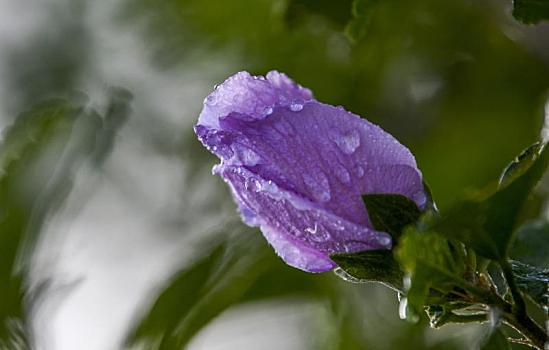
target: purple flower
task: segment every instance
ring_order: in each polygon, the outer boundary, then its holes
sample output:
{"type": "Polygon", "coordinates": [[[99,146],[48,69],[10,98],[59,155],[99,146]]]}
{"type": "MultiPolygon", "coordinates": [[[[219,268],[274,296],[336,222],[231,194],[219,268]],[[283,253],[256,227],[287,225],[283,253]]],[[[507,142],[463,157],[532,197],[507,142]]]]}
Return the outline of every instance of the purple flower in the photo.
{"type": "Polygon", "coordinates": [[[354,252],[372,249],[391,249],[391,238],[387,233],[374,231],[360,195],[370,193],[396,193],[408,196],[422,208],[426,201],[421,174],[410,151],[390,135],[377,126],[343,109],[318,102],[313,97],[311,91],[296,84],[284,74],[272,70],[264,77],[241,72],[229,78],[206,98],[195,131],[202,143],[222,161],[214,167],[214,173],[219,174],[229,185],[244,221],[249,225],[260,227],[265,237],[284,261],[290,265],[309,272],[324,272],[336,266],[328,255],[339,252],[354,252]]]}

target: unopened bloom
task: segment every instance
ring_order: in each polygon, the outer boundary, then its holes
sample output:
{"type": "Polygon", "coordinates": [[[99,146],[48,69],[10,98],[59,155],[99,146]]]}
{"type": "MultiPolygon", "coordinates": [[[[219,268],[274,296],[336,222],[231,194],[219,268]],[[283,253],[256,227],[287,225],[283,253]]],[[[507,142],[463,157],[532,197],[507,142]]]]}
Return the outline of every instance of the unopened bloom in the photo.
{"type": "Polygon", "coordinates": [[[328,256],[335,253],[391,248],[391,238],[387,233],[374,231],[360,195],[371,193],[395,193],[405,195],[422,207],[426,201],[421,174],[410,151],[393,137],[379,127],[341,108],[321,103],[315,100],[311,91],[298,85],[282,73],[271,71],[264,77],[242,72],[236,74],[217,87],[206,99],[195,130],[201,142],[213,153],[221,159],[221,164],[214,166],[214,173],[219,174],[230,187],[243,219],[248,225],[259,226],[265,237],[284,261],[290,265],[306,271],[319,272],[333,269],[336,265],[328,256]]]}

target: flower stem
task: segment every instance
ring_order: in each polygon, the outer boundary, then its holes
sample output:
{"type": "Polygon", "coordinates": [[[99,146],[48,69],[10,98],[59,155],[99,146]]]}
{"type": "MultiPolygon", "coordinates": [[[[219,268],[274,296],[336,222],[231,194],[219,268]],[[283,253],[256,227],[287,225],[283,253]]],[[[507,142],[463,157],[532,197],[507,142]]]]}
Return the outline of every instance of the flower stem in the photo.
{"type": "Polygon", "coordinates": [[[519,315],[512,313],[504,313],[503,318],[506,324],[507,324],[522,334],[525,338],[529,340],[532,345],[538,349],[543,350],[545,345],[549,340],[547,333],[525,313],[523,315],[519,315]]]}
{"type": "Polygon", "coordinates": [[[504,276],[506,280],[514,302],[513,307],[513,312],[519,315],[526,315],[526,307],[525,302],[519,289],[514,276],[510,263],[506,259],[499,262],[504,276]]]}

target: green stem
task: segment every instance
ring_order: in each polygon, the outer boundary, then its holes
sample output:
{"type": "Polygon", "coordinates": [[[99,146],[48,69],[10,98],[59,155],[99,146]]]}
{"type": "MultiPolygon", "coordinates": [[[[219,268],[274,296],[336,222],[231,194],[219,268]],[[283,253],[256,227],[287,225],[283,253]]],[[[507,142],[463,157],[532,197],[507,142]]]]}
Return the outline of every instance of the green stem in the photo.
{"type": "Polygon", "coordinates": [[[518,315],[526,315],[526,305],[521,293],[516,282],[510,263],[506,260],[502,260],[498,262],[501,267],[504,276],[506,280],[514,302],[513,307],[513,311],[518,315]]]}
{"type": "Polygon", "coordinates": [[[531,345],[541,350],[543,350],[545,345],[549,340],[547,333],[535,322],[527,315],[525,303],[519,290],[513,275],[510,264],[507,262],[502,264],[502,269],[505,277],[509,284],[509,288],[513,294],[514,303],[512,304],[506,301],[496,294],[468,283],[461,283],[460,286],[467,291],[474,301],[483,304],[500,309],[502,312],[502,317],[505,323],[515,329],[527,339],[531,345]]]}
{"type": "Polygon", "coordinates": [[[520,311],[520,309],[502,299],[500,296],[492,294],[489,300],[485,300],[484,303],[492,307],[497,308],[502,311],[502,320],[508,325],[524,336],[530,343],[530,345],[538,349],[543,350],[545,345],[549,340],[548,334],[524,312],[520,311]]]}
{"type": "Polygon", "coordinates": [[[526,314],[520,315],[512,313],[504,313],[503,318],[506,324],[507,324],[522,334],[525,338],[529,340],[532,345],[538,349],[543,350],[545,345],[549,342],[549,338],[546,332],[526,314]]]}

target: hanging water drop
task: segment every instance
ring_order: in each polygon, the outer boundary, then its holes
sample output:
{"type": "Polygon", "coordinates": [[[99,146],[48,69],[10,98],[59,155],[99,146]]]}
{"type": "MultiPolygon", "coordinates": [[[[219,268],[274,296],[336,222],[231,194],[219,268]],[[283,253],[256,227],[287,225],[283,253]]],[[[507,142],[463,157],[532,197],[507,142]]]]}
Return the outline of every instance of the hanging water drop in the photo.
{"type": "Polygon", "coordinates": [[[378,239],[377,238],[379,244],[385,247],[388,247],[391,243],[391,238],[387,236],[383,235],[384,236],[379,236],[378,239]]]}

